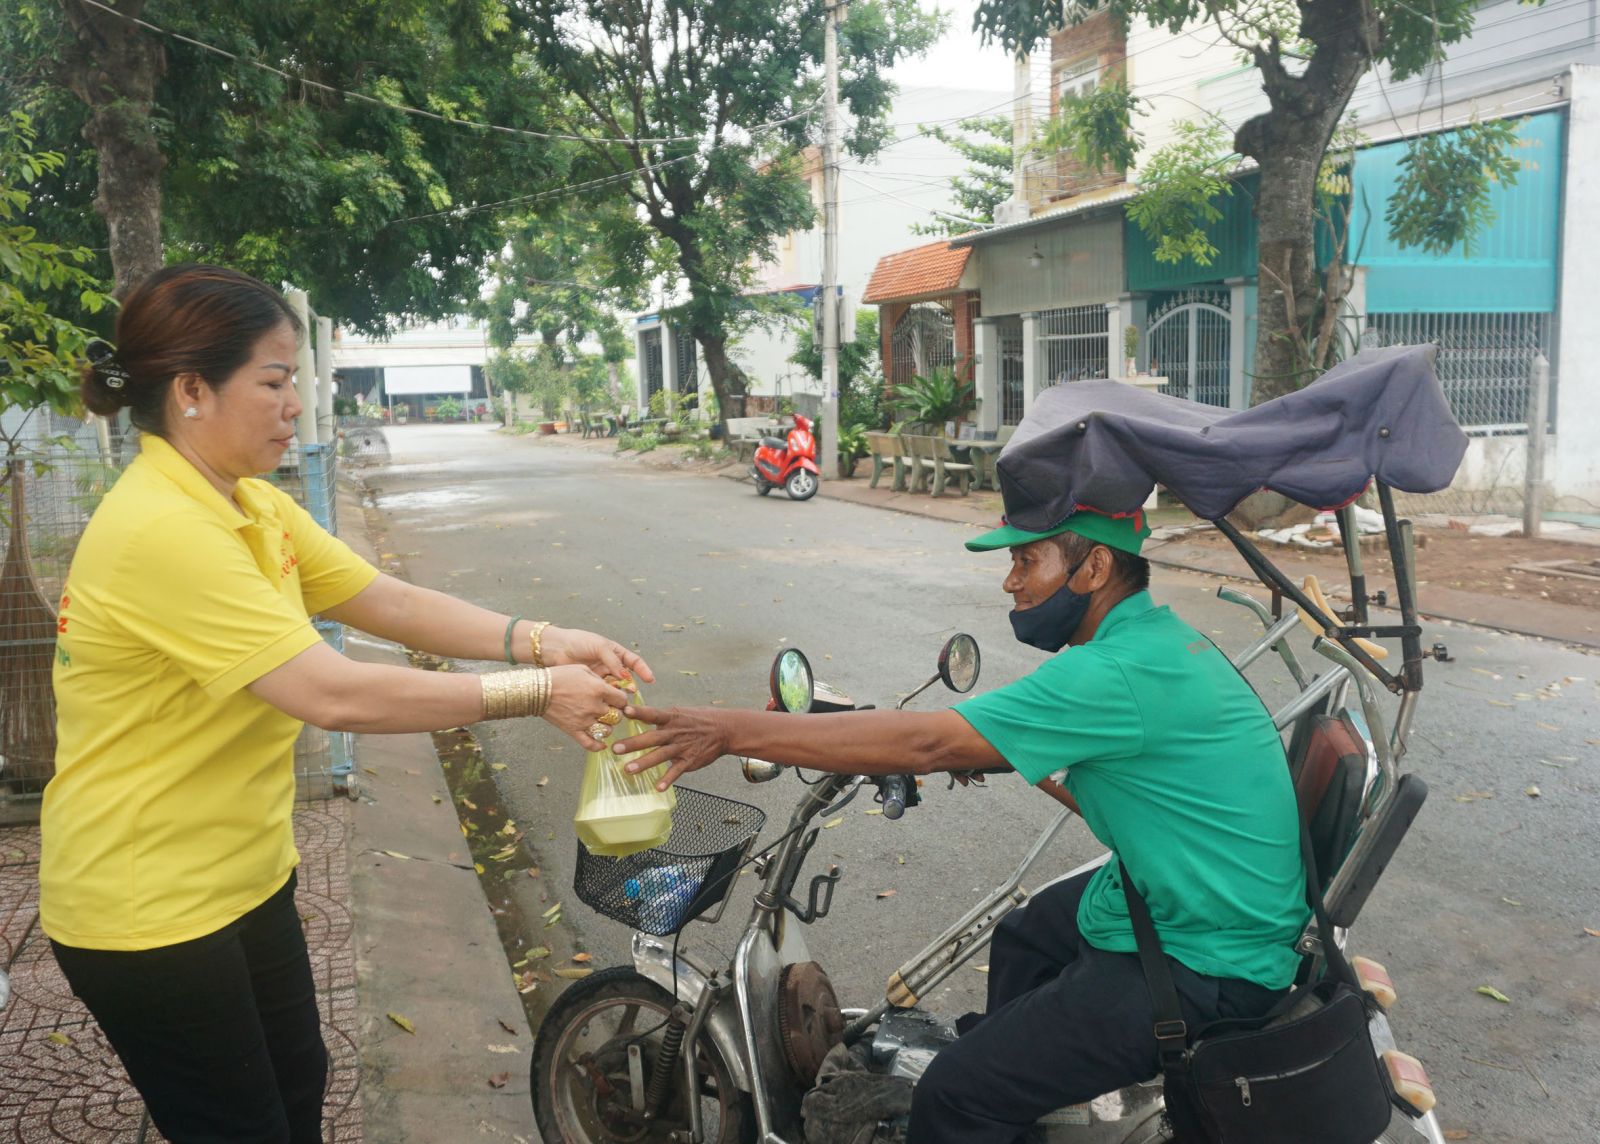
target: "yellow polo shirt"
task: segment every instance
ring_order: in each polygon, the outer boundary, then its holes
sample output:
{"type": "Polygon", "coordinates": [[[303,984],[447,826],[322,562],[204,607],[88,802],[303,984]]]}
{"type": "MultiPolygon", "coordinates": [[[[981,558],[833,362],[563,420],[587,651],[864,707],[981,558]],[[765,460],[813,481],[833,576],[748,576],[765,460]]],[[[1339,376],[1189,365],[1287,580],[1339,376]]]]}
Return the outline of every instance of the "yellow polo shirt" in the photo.
{"type": "Polygon", "coordinates": [[[289,496],[263,480],[239,481],[232,505],[164,439],[146,434],[141,451],[95,511],[74,557],[61,601],[54,685],[58,708],[57,769],[43,796],[40,920],[47,935],[70,947],[114,950],[150,949],[202,937],[240,917],[280,888],[298,862],[292,834],[293,744],[303,724],[245,691],[247,685],[319,642],[309,616],[348,600],[377,578],[377,571],[316,524],[289,496]]]}

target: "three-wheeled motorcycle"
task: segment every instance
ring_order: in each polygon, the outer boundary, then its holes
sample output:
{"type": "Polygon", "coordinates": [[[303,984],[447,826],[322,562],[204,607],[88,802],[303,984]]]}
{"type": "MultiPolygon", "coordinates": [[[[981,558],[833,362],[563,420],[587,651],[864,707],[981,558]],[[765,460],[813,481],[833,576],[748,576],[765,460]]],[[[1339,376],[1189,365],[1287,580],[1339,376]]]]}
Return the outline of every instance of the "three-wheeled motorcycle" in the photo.
{"type": "MultiPolygon", "coordinates": [[[[1431,346],[1359,356],[1299,393],[1236,415],[1102,381],[1055,387],[1045,392],[999,460],[1008,510],[1051,513],[1015,486],[1044,478],[1061,484],[1060,503],[1131,512],[1158,482],[1228,537],[1258,579],[1265,597],[1228,585],[1217,593],[1259,622],[1260,635],[1230,657],[1240,671],[1276,655],[1295,685],[1294,697],[1273,712],[1314,851],[1331,932],[1310,921],[1298,941],[1306,975],[1317,975],[1328,941],[1353,950],[1351,931],[1427,796],[1426,783],[1401,769],[1428,659],[1446,652],[1422,644],[1412,525],[1397,512],[1395,491],[1423,492],[1447,486],[1465,446],[1433,374],[1431,346]],[[1263,486],[1335,514],[1349,579],[1336,595],[1310,577],[1296,584],[1228,515],[1246,495],[1263,486]],[[1395,616],[1378,617],[1391,597],[1369,587],[1357,521],[1358,496],[1376,505],[1392,576],[1395,616]]],[[[1012,875],[900,965],[874,1000],[845,1008],[826,972],[807,952],[803,929],[827,917],[843,874],[836,864],[802,881],[822,824],[869,787],[882,805],[882,820],[896,820],[920,801],[913,776],[824,775],[806,782],[781,833],[758,846],[765,815],[743,802],[680,787],[671,838],[663,847],[617,860],[580,853],[575,890],[588,906],[635,929],[631,965],[606,969],[572,985],[551,1008],[538,1032],[530,1086],[539,1128],[546,1141],[798,1144],[807,1137],[801,1105],[834,1045],[856,1045],[871,1071],[915,1081],[954,1034],[947,1020],[922,1009],[920,1000],[986,946],[1000,920],[1030,900],[1025,883],[1042,852],[1073,815],[1064,808],[1021,857],[1012,875]],[[757,877],[751,909],[730,958],[709,959],[683,929],[691,920],[716,921],[746,867],[757,877]],[[637,889],[670,868],[673,900],[652,901],[637,889]]],[[[1052,1115],[1029,1136],[1056,1144],[1154,1144],[1172,1139],[1158,1076],[1052,1115]]],[[[854,710],[856,702],[815,678],[802,651],[780,653],[768,680],[774,707],[793,712],[854,710]]],[[[1406,1099],[1396,1099],[1383,1143],[1443,1144],[1425,1072],[1406,1057],[1406,1099]]],[[[958,634],[945,644],[935,674],[899,706],[937,682],[963,693],[977,683],[981,655],[973,637],[958,634]]],[[[1383,967],[1363,962],[1363,983],[1377,999],[1369,1024],[1375,1053],[1399,1053],[1386,1011],[1396,995],[1383,967]]],[[[756,783],[793,772],[749,758],[742,773],[756,783]]],[[[903,1138],[904,1123],[888,1118],[869,1129],[874,1141],[903,1138]]],[[[1104,856],[1058,877],[1069,878],[1108,860],[1104,856]]]]}

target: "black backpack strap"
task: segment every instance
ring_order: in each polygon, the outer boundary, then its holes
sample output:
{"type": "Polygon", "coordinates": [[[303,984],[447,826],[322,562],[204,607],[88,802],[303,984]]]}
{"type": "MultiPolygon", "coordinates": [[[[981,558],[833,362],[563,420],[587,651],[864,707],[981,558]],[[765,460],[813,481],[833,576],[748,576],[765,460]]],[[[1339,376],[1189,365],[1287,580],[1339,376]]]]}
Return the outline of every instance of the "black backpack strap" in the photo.
{"type": "Polygon", "coordinates": [[[1170,1071],[1180,1063],[1187,1048],[1188,1032],[1171,972],[1161,948],[1158,935],[1145,900],[1134,885],[1126,866],[1119,860],[1119,869],[1139,956],[1151,998],[1156,1019],[1153,1028],[1164,1073],[1170,1071]]]}

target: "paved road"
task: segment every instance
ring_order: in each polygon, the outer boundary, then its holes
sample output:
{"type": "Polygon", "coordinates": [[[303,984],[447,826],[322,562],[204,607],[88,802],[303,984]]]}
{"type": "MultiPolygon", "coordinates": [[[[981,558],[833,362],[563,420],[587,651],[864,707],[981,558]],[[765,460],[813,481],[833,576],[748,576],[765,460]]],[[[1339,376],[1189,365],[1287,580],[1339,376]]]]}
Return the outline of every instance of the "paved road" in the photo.
{"type": "MultiPolygon", "coordinates": [[[[1041,657],[1012,640],[999,585],[1005,558],[962,551],[963,527],[827,500],[758,499],[747,484],[665,472],[556,444],[501,437],[481,425],[391,429],[392,463],[367,471],[409,578],[495,607],[599,629],[639,645],[659,675],[651,702],[761,705],[770,658],[781,646],[802,646],[820,673],[862,701],[890,702],[931,674],[940,643],[958,629],[974,633],[984,648],[983,689],[1028,671],[1041,657]]],[[[1352,948],[1388,963],[1402,995],[1393,1016],[1403,1047],[1424,1058],[1440,1093],[1444,1124],[1474,1141],[1593,1142],[1600,1093],[1600,941],[1584,928],[1600,929],[1600,660],[1558,645],[1467,628],[1436,627],[1427,637],[1448,642],[1457,662],[1431,667],[1408,764],[1431,784],[1430,802],[1356,929],[1352,948]],[[1504,1005],[1474,991],[1489,984],[1511,999],[1504,1005]]],[[[865,1004],[890,970],[1001,878],[1054,807],[1015,779],[975,793],[928,782],[925,805],[894,824],[851,807],[813,856],[846,867],[833,914],[808,934],[846,1004],[865,1004]]],[[[569,887],[574,852],[569,825],[582,757],[541,723],[483,727],[486,755],[509,766],[498,776],[507,813],[536,823],[545,884],[569,887]]],[[[1216,582],[1182,573],[1157,574],[1156,594],[1229,649],[1249,641],[1253,619],[1213,598],[1216,582]]],[[[623,959],[628,933],[568,901],[563,924],[600,965],[623,959]]],[[[697,774],[695,785],[760,804],[778,818],[800,793],[792,780],[748,788],[730,766],[697,774]]],[[[956,1013],[979,1003],[984,977],[967,968],[931,1000],[956,1013]]],[[[1045,862],[1056,871],[1098,852],[1082,824],[1071,824],[1045,862]]],[[[730,950],[737,926],[690,927],[695,943],[730,950]]],[[[1269,670],[1252,673],[1259,688],[1280,695],[1283,681],[1269,670]]],[[[936,688],[918,702],[945,703],[949,695],[936,688]]],[[[532,879],[522,890],[543,910],[532,879]]]]}

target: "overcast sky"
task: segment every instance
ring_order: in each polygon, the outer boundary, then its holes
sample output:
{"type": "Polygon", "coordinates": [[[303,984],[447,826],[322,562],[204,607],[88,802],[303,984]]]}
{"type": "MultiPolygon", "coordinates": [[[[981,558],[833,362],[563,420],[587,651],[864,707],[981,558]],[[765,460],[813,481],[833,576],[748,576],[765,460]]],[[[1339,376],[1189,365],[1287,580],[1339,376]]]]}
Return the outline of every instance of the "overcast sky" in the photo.
{"type": "Polygon", "coordinates": [[[1012,64],[1002,49],[993,44],[980,47],[979,38],[972,30],[972,19],[978,0],[921,0],[921,6],[928,10],[942,10],[949,14],[949,29],[925,56],[898,64],[889,74],[900,87],[951,87],[972,90],[990,90],[1010,93],[1013,83],[1012,64]]]}

